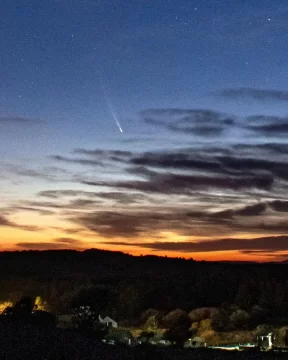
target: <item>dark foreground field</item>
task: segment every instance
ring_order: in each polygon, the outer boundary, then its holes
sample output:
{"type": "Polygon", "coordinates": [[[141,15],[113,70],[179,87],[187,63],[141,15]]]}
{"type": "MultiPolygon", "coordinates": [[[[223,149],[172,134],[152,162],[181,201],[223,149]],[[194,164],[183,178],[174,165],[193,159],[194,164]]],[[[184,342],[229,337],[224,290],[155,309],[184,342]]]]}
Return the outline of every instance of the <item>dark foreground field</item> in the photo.
{"type": "Polygon", "coordinates": [[[209,360],[213,359],[218,360],[239,360],[243,359],[247,360],[268,359],[282,359],[287,358],[287,354],[283,354],[238,352],[234,352],[206,349],[199,350],[170,348],[153,348],[137,347],[133,348],[125,347],[117,347],[105,345],[79,333],[49,328],[38,328],[26,325],[15,325],[11,326],[11,323],[2,323],[0,326],[0,359],[23,360],[72,360],[76,359],[91,360],[97,359],[102,360],[110,359],[117,360],[123,359],[132,360],[189,360],[194,359],[209,360]]]}

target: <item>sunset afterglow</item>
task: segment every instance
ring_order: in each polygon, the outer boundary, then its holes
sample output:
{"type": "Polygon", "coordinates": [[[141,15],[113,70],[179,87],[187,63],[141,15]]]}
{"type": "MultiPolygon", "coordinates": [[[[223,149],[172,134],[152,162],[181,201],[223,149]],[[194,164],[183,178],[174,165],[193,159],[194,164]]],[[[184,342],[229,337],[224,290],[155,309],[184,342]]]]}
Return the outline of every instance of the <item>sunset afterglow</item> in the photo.
{"type": "Polygon", "coordinates": [[[21,1],[9,1],[4,6],[7,21],[3,22],[0,36],[3,47],[0,90],[1,95],[0,132],[1,155],[0,164],[0,184],[2,191],[0,222],[1,250],[87,249],[94,248],[127,252],[134,255],[147,254],[203,260],[282,261],[288,256],[287,216],[288,160],[288,105],[286,51],[281,30],[287,20],[286,7],[282,11],[270,0],[260,7],[256,2],[244,4],[223,1],[219,6],[191,1],[154,1],[148,6],[146,1],[139,0],[137,7],[121,2],[59,0],[50,2],[32,0],[26,7],[21,1]],[[17,18],[12,27],[9,19],[17,18]]]}

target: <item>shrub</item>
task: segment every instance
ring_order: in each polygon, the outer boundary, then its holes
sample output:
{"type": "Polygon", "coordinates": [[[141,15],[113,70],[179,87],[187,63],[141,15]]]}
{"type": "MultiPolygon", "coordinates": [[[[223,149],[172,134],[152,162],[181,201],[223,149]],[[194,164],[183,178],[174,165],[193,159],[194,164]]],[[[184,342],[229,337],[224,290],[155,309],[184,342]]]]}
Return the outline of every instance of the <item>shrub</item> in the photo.
{"type": "Polygon", "coordinates": [[[232,329],[245,329],[248,327],[250,318],[249,314],[246,311],[239,309],[237,310],[231,314],[229,321],[230,321],[230,325],[232,329]]]}
{"type": "Polygon", "coordinates": [[[214,311],[211,318],[211,324],[212,328],[216,331],[224,331],[226,330],[228,325],[229,325],[229,316],[227,312],[225,310],[221,309],[218,309],[214,311]]]}
{"type": "Polygon", "coordinates": [[[198,308],[191,311],[188,316],[192,322],[199,322],[203,320],[211,318],[212,313],[215,309],[214,308],[204,307],[202,308],[198,308]]]}
{"type": "Polygon", "coordinates": [[[162,320],[164,327],[171,329],[171,328],[176,327],[182,327],[189,328],[191,324],[191,321],[186,312],[180,309],[176,309],[167,314],[162,320]]]}

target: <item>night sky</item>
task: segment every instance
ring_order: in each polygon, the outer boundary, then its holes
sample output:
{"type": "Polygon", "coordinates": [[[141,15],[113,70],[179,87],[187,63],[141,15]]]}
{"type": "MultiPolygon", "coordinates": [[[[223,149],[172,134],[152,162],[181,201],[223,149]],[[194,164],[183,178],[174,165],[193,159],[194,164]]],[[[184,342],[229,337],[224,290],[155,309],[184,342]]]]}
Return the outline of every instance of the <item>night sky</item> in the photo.
{"type": "Polygon", "coordinates": [[[1,250],[96,248],[125,251],[135,255],[144,254],[190,257],[199,260],[235,260],[280,261],[288,257],[288,87],[288,3],[283,0],[242,1],[220,0],[136,0],[132,1],[108,0],[12,0],[0,4],[0,169],[1,205],[0,222],[1,250]]]}

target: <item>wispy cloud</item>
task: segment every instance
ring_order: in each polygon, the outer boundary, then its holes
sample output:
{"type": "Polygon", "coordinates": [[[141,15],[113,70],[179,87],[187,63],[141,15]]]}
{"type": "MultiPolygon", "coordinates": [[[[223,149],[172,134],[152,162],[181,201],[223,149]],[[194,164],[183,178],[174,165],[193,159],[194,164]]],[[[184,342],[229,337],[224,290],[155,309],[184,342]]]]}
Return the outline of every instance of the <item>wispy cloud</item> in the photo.
{"type": "Polygon", "coordinates": [[[27,125],[37,123],[41,122],[40,121],[39,119],[30,118],[26,117],[14,116],[0,116],[0,125],[3,124],[8,124],[23,125],[27,125]]]}
{"type": "MultiPolygon", "coordinates": [[[[140,118],[147,124],[164,128],[169,131],[181,133],[197,138],[202,138],[208,140],[213,136],[222,139],[228,138],[232,134],[236,132],[240,133],[244,132],[252,134],[259,133],[263,136],[270,137],[275,137],[287,134],[288,130],[288,118],[284,117],[259,115],[244,117],[238,116],[231,114],[227,114],[216,111],[204,109],[151,109],[140,112],[140,118]]],[[[216,94],[231,98],[248,96],[263,100],[272,99],[280,99],[282,93],[282,100],[287,96],[288,92],[282,92],[252,89],[251,93],[246,89],[234,89],[230,90],[222,90],[216,94]]]]}
{"type": "Polygon", "coordinates": [[[275,201],[270,202],[269,204],[274,211],[281,212],[288,212],[288,201],[275,200],[275,201]]]}
{"type": "Polygon", "coordinates": [[[24,225],[18,224],[12,221],[11,221],[6,217],[2,215],[0,215],[0,227],[7,227],[16,228],[27,231],[32,231],[32,232],[36,231],[40,231],[43,230],[43,229],[37,226],[28,225],[24,225]]]}
{"type": "Polygon", "coordinates": [[[248,204],[219,211],[212,211],[208,209],[201,210],[201,208],[193,210],[183,205],[178,204],[177,209],[170,205],[156,207],[144,208],[136,212],[128,209],[119,211],[100,211],[80,214],[70,220],[104,237],[119,237],[134,238],[153,233],[170,231],[187,236],[193,236],[197,235],[202,236],[216,236],[223,231],[236,233],[265,231],[270,233],[275,232],[280,234],[288,230],[288,225],[284,222],[280,223],[277,219],[269,220],[269,209],[273,207],[274,211],[285,210],[282,208],[275,210],[274,202],[248,204]]]}
{"type": "Polygon", "coordinates": [[[12,223],[14,222],[9,221],[6,217],[0,215],[0,226],[5,226],[12,227],[16,226],[12,223]]]}
{"type": "Polygon", "coordinates": [[[60,182],[70,180],[73,175],[69,173],[64,169],[62,169],[55,167],[32,168],[32,167],[9,163],[2,163],[1,166],[1,170],[7,174],[7,176],[13,179],[26,178],[32,178],[45,180],[51,182],[60,182]]]}
{"type": "Polygon", "coordinates": [[[248,217],[254,216],[258,216],[262,214],[266,211],[267,205],[268,204],[262,203],[255,203],[257,204],[250,205],[237,209],[229,209],[214,213],[210,216],[218,219],[223,218],[223,219],[228,218],[228,219],[233,217],[242,216],[250,216],[248,217]]]}
{"type": "Polygon", "coordinates": [[[58,155],[54,155],[56,156],[51,156],[51,159],[61,162],[68,163],[77,164],[87,166],[87,165],[92,166],[103,166],[103,163],[97,160],[89,159],[73,158],[69,158],[64,156],[58,155]]]}
{"type": "MultiPolygon", "coordinates": [[[[15,204],[15,209],[26,211],[33,211],[48,215],[52,212],[67,223],[67,236],[73,236],[73,226],[77,227],[76,233],[80,236],[86,233],[112,240],[108,244],[140,246],[154,250],[197,251],[239,250],[244,251],[269,251],[274,234],[276,242],[288,233],[288,227],[285,215],[288,210],[288,160],[288,146],[282,136],[287,121],[285,117],[258,115],[243,117],[221,113],[213,110],[189,109],[152,109],[141,112],[141,120],[147,124],[163,128],[180,137],[184,134],[191,139],[189,145],[171,143],[158,150],[142,151],[138,148],[126,150],[122,148],[109,150],[98,148],[76,148],[69,154],[60,154],[49,158],[62,164],[58,174],[72,174],[66,167],[73,163],[77,174],[70,177],[69,188],[44,189],[37,194],[37,198],[15,204]],[[186,237],[201,238],[205,237],[205,241],[173,243],[167,242],[163,234],[168,233],[186,237]],[[236,237],[242,234],[267,234],[266,240],[254,239],[243,240],[236,237]],[[250,135],[246,138],[233,136],[239,131],[250,135]],[[212,239],[222,237],[223,240],[207,241],[208,236],[212,239]],[[154,242],[144,242],[142,238],[158,240],[154,242]],[[210,134],[218,134],[216,142],[210,134]],[[225,142],[229,136],[233,137],[233,141],[225,142]],[[68,223],[72,224],[70,232],[68,223]],[[159,239],[165,241],[158,244],[159,239]],[[113,241],[120,238],[121,242],[113,241]],[[273,140],[268,140],[273,134],[273,140]]],[[[49,248],[62,248],[83,246],[76,242],[65,238],[45,245],[49,248]]],[[[43,171],[35,169],[15,169],[19,176],[40,177],[43,171]]]]}
{"type": "Polygon", "coordinates": [[[233,125],[235,120],[227,114],[223,114],[215,111],[203,109],[180,109],[177,108],[173,109],[151,109],[140,112],[140,115],[147,124],[163,127],[174,132],[179,132],[187,134],[192,134],[203,137],[222,134],[225,130],[233,125]]]}
{"type": "Polygon", "coordinates": [[[232,251],[248,252],[254,251],[271,252],[288,251],[288,236],[276,236],[274,237],[265,237],[250,239],[241,239],[231,238],[208,241],[190,242],[141,242],[134,243],[132,242],[105,242],[106,244],[113,245],[133,246],[137,247],[162,251],[196,252],[232,251]]]}
{"type": "Polygon", "coordinates": [[[192,195],[194,191],[201,190],[217,189],[239,191],[245,189],[253,189],[270,190],[273,184],[273,178],[270,176],[259,176],[255,175],[249,176],[232,177],[224,176],[215,177],[209,176],[203,176],[165,173],[151,176],[148,180],[144,181],[140,180],[130,181],[107,182],[95,181],[84,181],[81,183],[88,185],[101,187],[106,186],[121,189],[134,190],[146,193],[177,194],[192,195]]]}
{"type": "Polygon", "coordinates": [[[247,88],[237,88],[235,89],[226,89],[216,92],[216,95],[228,98],[235,99],[236,99],[240,98],[245,99],[249,98],[261,101],[265,101],[269,100],[274,101],[282,101],[287,102],[288,100],[288,91],[283,91],[267,89],[247,88]]]}
{"type": "Polygon", "coordinates": [[[51,242],[20,242],[16,244],[17,247],[22,249],[29,250],[61,250],[76,249],[80,250],[84,248],[84,243],[80,240],[72,238],[59,238],[57,239],[51,240],[51,242]]]}
{"type": "Polygon", "coordinates": [[[274,136],[281,137],[286,137],[288,133],[288,123],[288,119],[286,119],[287,122],[285,123],[272,123],[264,125],[254,126],[252,126],[249,128],[268,137],[276,137],[274,136]]]}

